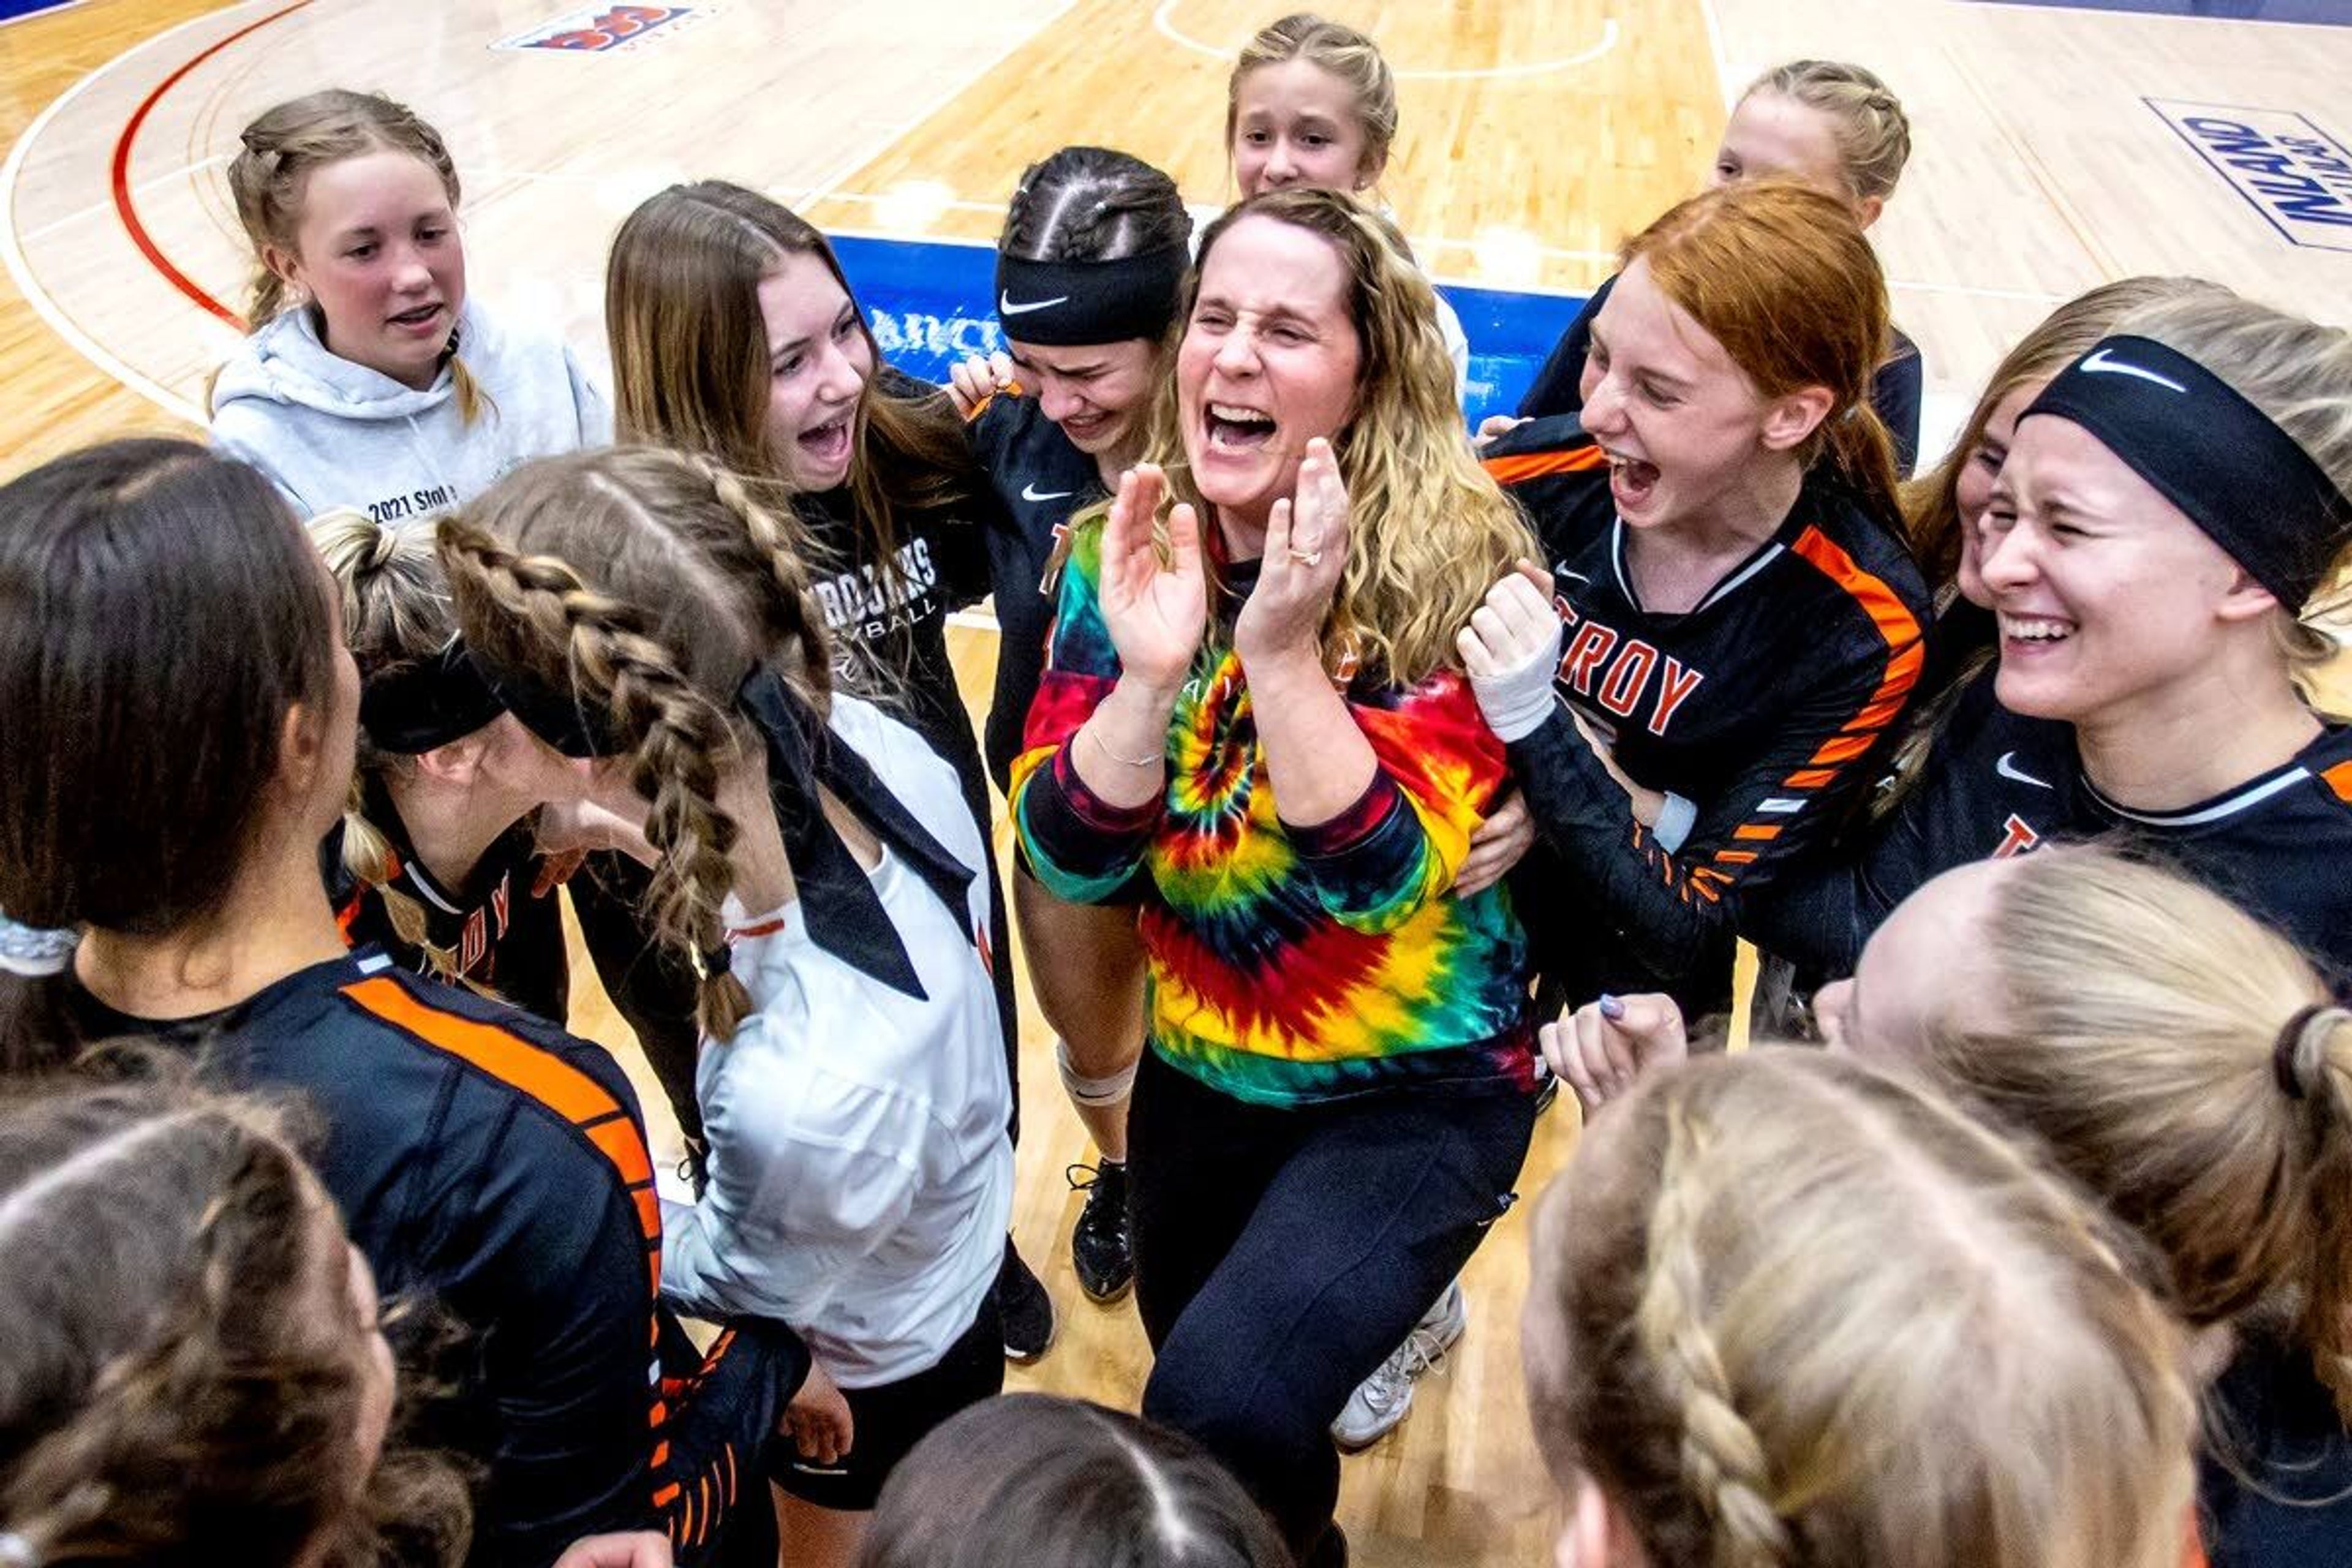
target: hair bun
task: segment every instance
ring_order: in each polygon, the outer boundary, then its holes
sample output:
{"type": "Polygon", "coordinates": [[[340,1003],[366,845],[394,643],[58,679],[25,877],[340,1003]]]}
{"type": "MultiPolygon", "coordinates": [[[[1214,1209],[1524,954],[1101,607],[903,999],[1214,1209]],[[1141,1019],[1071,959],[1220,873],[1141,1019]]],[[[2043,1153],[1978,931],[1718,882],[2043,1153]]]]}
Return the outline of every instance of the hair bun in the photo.
{"type": "Polygon", "coordinates": [[[2326,1063],[2326,1042],[2336,1028],[2352,1020],[2352,1013],[2333,1004],[2314,1004],[2298,1010],[2287,1019],[2274,1040],[2272,1059],[2274,1077],[2283,1093],[2295,1101],[2309,1098],[2312,1085],[2326,1063]]]}

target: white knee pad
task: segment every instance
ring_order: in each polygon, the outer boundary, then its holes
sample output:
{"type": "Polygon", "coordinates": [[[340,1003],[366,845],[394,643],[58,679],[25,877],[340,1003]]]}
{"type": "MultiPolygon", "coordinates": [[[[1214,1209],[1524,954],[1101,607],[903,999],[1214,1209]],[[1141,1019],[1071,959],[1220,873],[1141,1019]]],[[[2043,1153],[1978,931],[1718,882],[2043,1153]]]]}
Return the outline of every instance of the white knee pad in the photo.
{"type": "Polygon", "coordinates": [[[1059,1074],[1066,1090],[1077,1105],[1092,1107],[1117,1105],[1129,1096],[1139,1061],[1139,1056],[1118,1072],[1099,1078],[1088,1078],[1078,1073],[1073,1064],[1067,1043],[1057,1037],[1055,1047],[1059,1074]]]}

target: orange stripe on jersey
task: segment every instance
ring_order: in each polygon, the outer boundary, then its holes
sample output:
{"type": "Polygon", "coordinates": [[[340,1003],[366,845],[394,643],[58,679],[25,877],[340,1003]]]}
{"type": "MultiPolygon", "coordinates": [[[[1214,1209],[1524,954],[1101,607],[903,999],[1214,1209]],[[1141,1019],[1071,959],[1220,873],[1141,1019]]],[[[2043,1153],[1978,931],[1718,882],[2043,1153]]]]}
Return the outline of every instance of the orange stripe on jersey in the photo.
{"type": "MultiPolygon", "coordinates": [[[[653,1173],[644,1140],[635,1122],[616,1109],[613,1117],[583,1130],[632,1188],[652,1182],[653,1173]]],[[[659,1229],[656,1224],[647,1233],[659,1229]]]]}
{"type": "MultiPolygon", "coordinates": [[[[620,1103],[590,1076],[509,1030],[435,1008],[416,999],[396,981],[381,975],[344,987],[342,994],[372,1014],[467,1062],[545,1105],[576,1125],[599,1121],[621,1112],[620,1103]]],[[[640,1141],[640,1157],[649,1172],[650,1159],[643,1154],[640,1141]]]]}
{"type": "Polygon", "coordinates": [[[726,934],[730,940],[750,940],[771,935],[786,928],[788,921],[785,918],[778,918],[742,928],[731,928],[726,934]]]}
{"type": "MultiPolygon", "coordinates": [[[[1780,790],[1792,795],[1820,790],[1837,783],[1843,766],[1867,754],[1902,713],[1925,662],[1918,617],[1885,581],[1860,566],[1850,554],[1815,527],[1807,526],[1789,548],[1837,585],[1861,608],[1888,649],[1882,677],[1851,718],[1823,740],[1803,765],[1785,776],[1780,790]]],[[[1765,802],[1775,814],[1772,819],[1749,821],[1735,826],[1730,837],[1735,844],[1768,846],[1783,837],[1789,823],[1784,814],[1801,807],[1786,798],[1765,802]]],[[[1739,872],[1694,867],[1690,873],[1692,888],[1709,901],[1719,901],[1719,891],[1730,885],[1739,872]]],[[[1744,868],[1756,862],[1764,851],[1757,848],[1723,848],[1711,857],[1715,867],[1744,868]]]]}
{"type": "Polygon", "coordinates": [[[2352,762],[2339,763],[2325,771],[2321,776],[2340,800],[2352,804],[2352,762]]]}
{"type": "Polygon", "coordinates": [[[1607,457],[1596,444],[1548,452],[1508,455],[1484,459],[1484,468],[1498,484],[1507,486],[1551,474],[1582,471],[1606,466],[1607,457]]]}
{"type": "Polygon", "coordinates": [[[1876,739],[1876,733],[1858,734],[1842,733],[1829,737],[1808,761],[1818,766],[1843,763],[1860,756],[1869,750],[1876,739]]]}
{"type": "MultiPolygon", "coordinates": [[[[648,1258],[647,1304],[650,1343],[659,1346],[659,1321],[653,1310],[658,1300],[662,1268],[660,1212],[653,1192],[653,1171],[641,1128],[618,1100],[584,1071],[512,1031],[430,1006],[389,976],[380,975],[343,987],[341,994],[365,1011],[529,1096],[574,1124],[613,1169],[632,1198],[648,1258]]],[[[658,1448],[667,1415],[667,1405],[656,1397],[649,1412],[649,1426],[658,1448]]],[[[678,1494],[675,1484],[655,1494],[654,1508],[664,1510],[678,1494]]]]}
{"type": "Polygon", "coordinates": [[[1806,528],[1791,548],[1844,589],[1868,615],[1891,649],[1916,643],[1921,632],[1915,615],[1882,580],[1862,569],[1850,555],[1813,527],[1806,528]]]}

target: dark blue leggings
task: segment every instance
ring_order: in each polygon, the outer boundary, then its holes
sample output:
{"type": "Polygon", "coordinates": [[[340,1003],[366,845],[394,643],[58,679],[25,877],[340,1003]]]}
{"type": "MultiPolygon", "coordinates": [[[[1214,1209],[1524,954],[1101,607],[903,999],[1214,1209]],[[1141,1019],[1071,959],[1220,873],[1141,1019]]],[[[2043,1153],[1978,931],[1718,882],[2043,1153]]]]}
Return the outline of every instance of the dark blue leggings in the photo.
{"type": "Polygon", "coordinates": [[[1294,1110],[1253,1106],[1210,1089],[1146,1050],[1129,1113],[1138,1307],[1157,1358],[1142,1400],[1144,1415],[1191,1435],[1229,1467],[1266,1509],[1303,1562],[1328,1531],[1339,1489],[1339,1458],[1328,1430],[1355,1386],[1397,1348],[1508,1207],[1533,1130],[1533,1098],[1510,1089],[1456,1093],[1416,1088],[1294,1110]]]}

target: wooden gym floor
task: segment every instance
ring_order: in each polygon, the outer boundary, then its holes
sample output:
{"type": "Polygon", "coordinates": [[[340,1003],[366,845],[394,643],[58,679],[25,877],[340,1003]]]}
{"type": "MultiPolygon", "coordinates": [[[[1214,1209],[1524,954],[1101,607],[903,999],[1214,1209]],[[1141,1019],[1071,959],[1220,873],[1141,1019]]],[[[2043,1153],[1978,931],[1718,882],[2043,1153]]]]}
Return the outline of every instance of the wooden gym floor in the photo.
{"type": "MultiPolygon", "coordinates": [[[[914,0],[857,8],[814,0],[721,0],[600,55],[492,47],[551,29],[565,0],[84,1],[0,25],[0,132],[13,145],[0,177],[0,479],[71,447],[124,432],[194,430],[205,377],[232,344],[247,272],[220,174],[244,121],[269,102],[330,84],[383,89],[415,105],[446,133],[464,178],[472,286],[507,313],[540,319],[601,359],[600,277],[608,236],[635,202],[673,179],[717,174],[764,188],[830,231],[986,241],[1021,166],[1071,141],[1120,145],[1168,169],[1197,205],[1231,198],[1220,138],[1226,61],[1278,0],[914,0]]],[[[1324,8],[1372,31],[1402,74],[1402,134],[1382,192],[1441,280],[1578,294],[1607,274],[1615,244],[1702,179],[1730,95],[1764,66],[1806,54],[1858,59],[1885,75],[1914,115],[1916,154],[1877,231],[1900,320],[1926,353],[1931,453],[2001,350],[2053,304],[2100,280],[2143,271],[2194,272],[2329,321],[2352,312],[2352,228],[2264,210],[2178,128],[2186,103],[2303,135],[2317,165],[2352,137],[2341,86],[2352,79],[2352,29],[1949,0],[1466,0],[1343,4],[1324,8]]],[[[1347,1464],[1342,1512],[1364,1563],[1533,1563],[1546,1553],[1549,1489],[1526,1434],[1515,1318],[1528,1274],[1523,1222],[1514,1214],[1469,1268],[1473,1326],[1398,1433],[1347,1464]]],[[[1017,1234],[1065,1313],[1057,1348],[1012,1383],[1132,1405],[1148,1362],[1131,1310],[1087,1305],[1069,1273],[1065,1165],[1089,1156],[1033,1010],[1025,1032],[1017,1234]]],[[[1543,1122],[1521,1188],[1531,1198],[1572,1146],[1577,1117],[1562,1108],[1543,1122]]],[[[969,691],[984,701],[993,634],[961,627],[955,650],[969,691]]],[[[641,1068],[590,977],[575,1021],[641,1068]]],[[[658,1093],[640,1075],[649,1114],[673,1142],[658,1093]]]]}

